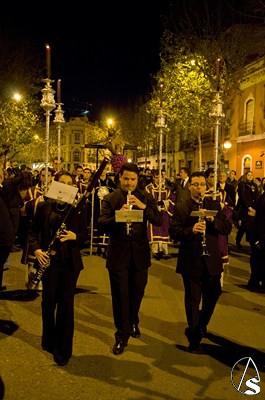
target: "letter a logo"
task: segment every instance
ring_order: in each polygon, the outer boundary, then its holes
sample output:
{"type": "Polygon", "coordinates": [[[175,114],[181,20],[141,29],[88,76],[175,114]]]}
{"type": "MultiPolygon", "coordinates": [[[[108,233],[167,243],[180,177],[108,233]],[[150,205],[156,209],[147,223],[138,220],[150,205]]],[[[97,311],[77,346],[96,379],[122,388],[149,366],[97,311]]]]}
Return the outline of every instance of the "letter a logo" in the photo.
{"type": "Polygon", "coordinates": [[[237,391],[242,394],[249,395],[256,395],[260,393],[260,387],[258,384],[260,381],[260,377],[259,372],[254,362],[251,357],[245,357],[236,362],[233,367],[231,371],[231,380],[232,384],[237,391]]]}

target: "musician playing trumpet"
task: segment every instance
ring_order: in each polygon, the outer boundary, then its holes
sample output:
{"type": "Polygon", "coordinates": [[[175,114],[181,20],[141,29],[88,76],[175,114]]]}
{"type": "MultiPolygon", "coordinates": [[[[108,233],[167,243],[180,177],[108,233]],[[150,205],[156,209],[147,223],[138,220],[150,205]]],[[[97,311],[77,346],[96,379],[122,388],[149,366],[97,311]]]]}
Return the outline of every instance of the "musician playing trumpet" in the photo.
{"type": "Polygon", "coordinates": [[[183,280],[185,295],[184,299],[187,323],[187,327],[185,333],[189,342],[188,351],[195,353],[201,353],[202,349],[200,343],[202,339],[207,333],[207,328],[213,313],[221,292],[221,274],[223,270],[221,254],[219,248],[218,233],[229,234],[232,228],[232,224],[221,211],[220,202],[210,197],[205,197],[206,185],[206,179],[203,172],[193,172],[190,177],[190,198],[182,202],[175,205],[169,231],[171,238],[181,243],[180,244],[176,272],[181,274],[183,280]]]}

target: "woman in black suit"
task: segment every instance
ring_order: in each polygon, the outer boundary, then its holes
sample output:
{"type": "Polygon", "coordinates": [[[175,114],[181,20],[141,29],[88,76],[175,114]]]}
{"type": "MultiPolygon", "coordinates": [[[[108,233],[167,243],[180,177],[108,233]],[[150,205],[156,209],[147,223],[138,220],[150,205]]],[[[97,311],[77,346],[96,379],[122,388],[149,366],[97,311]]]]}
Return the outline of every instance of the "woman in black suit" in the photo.
{"type": "Polygon", "coordinates": [[[189,189],[191,194],[191,198],[185,202],[177,204],[174,209],[169,231],[172,238],[180,243],[176,272],[181,274],[183,280],[185,292],[185,309],[188,326],[185,332],[189,342],[188,350],[191,352],[200,352],[200,343],[207,330],[207,326],[210,320],[221,292],[221,274],[223,270],[221,254],[219,247],[218,236],[220,234],[228,235],[231,232],[232,224],[221,211],[220,200],[213,200],[212,197],[205,197],[206,185],[206,179],[203,172],[196,172],[190,175],[190,184],[189,189]],[[198,211],[199,208],[209,210],[217,210],[216,216],[205,216],[205,219],[195,216],[191,216],[192,211],[198,211]],[[200,303],[202,306],[200,310],[200,303]]]}
{"type": "Polygon", "coordinates": [[[137,189],[139,174],[137,165],[130,163],[124,163],[119,172],[120,187],[113,192],[105,196],[102,201],[100,215],[98,221],[98,229],[109,234],[110,238],[107,250],[107,259],[106,264],[109,274],[111,290],[114,321],[116,329],[115,336],[116,341],[113,348],[113,353],[116,355],[121,354],[126,346],[130,336],[136,338],[140,337],[139,322],[139,317],[138,315],[147,282],[148,274],[148,269],[151,265],[151,260],[150,249],[147,231],[147,221],[156,226],[161,226],[163,221],[162,216],[152,195],[143,190],[137,189]],[[127,210],[131,208],[138,210],[143,210],[143,222],[133,222],[127,226],[125,222],[115,222],[115,210],[127,210]]]}
{"type": "MultiPolygon", "coordinates": [[[[87,214],[86,207],[73,214],[70,219],[66,221],[66,227],[55,242],[52,255],[48,256],[46,252],[49,244],[60,227],[65,216],[71,205],[48,199],[38,204],[37,209],[29,230],[29,244],[32,251],[36,256],[38,264],[42,265],[49,261],[50,265],[45,272],[42,278],[43,289],[42,294],[42,321],[43,325],[42,336],[42,349],[54,354],[54,360],[58,365],[63,366],[67,364],[72,355],[74,327],[74,296],[77,282],[80,271],[84,268],[81,255],[80,250],[88,236],[87,227],[87,214]]],[[[72,185],[73,181],[70,173],[63,171],[56,175],[56,180],[67,185],[72,185]]]]}

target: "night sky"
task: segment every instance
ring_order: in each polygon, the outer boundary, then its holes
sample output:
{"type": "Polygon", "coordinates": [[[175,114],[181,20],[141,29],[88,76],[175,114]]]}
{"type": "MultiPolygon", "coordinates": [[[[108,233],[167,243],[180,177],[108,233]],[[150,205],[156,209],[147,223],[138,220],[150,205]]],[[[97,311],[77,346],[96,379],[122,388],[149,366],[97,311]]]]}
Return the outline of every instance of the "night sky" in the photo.
{"type": "Polygon", "coordinates": [[[134,0],[117,4],[117,2],[72,2],[69,8],[57,2],[48,2],[47,13],[45,9],[45,3],[38,3],[35,10],[24,5],[16,5],[12,11],[1,15],[1,24],[18,35],[29,38],[42,51],[45,66],[45,43],[49,44],[51,48],[51,78],[55,80],[60,78],[62,82],[62,102],[68,105],[74,99],[76,103],[91,104],[94,112],[113,106],[119,107],[130,103],[139,96],[144,96],[151,91],[151,77],[159,68],[159,45],[162,28],[162,15],[167,10],[169,1],[165,0],[159,2],[134,0]]]}
{"type": "MultiPolygon", "coordinates": [[[[83,108],[89,107],[92,116],[99,118],[101,111],[126,106],[133,103],[135,99],[141,97],[145,98],[152,90],[152,77],[159,70],[160,64],[159,52],[161,35],[163,31],[163,16],[169,13],[170,4],[177,6],[176,17],[181,25],[181,15],[178,8],[181,3],[190,6],[188,15],[195,15],[195,20],[199,10],[203,9],[204,0],[140,0],[117,2],[91,1],[87,2],[76,0],[66,7],[66,2],[59,1],[54,2],[38,3],[32,6],[28,2],[12,3],[5,3],[5,10],[1,10],[0,19],[0,31],[6,31],[10,40],[16,36],[28,38],[43,56],[43,63],[45,67],[45,44],[49,44],[51,48],[51,78],[55,81],[62,79],[62,101],[66,108],[73,104],[83,108]]],[[[254,0],[208,0],[209,11],[217,10],[226,4],[228,10],[254,0]]],[[[224,12],[225,18],[229,13],[224,12]]],[[[56,81],[54,86],[56,90],[56,81]]]]}

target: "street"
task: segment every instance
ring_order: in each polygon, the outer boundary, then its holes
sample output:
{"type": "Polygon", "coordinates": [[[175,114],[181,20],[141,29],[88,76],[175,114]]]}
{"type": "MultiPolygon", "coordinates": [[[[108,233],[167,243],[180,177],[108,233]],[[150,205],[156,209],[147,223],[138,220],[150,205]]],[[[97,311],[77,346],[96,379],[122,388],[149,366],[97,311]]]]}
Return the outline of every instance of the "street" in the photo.
{"type": "MultiPolygon", "coordinates": [[[[67,366],[61,368],[55,364],[51,355],[42,351],[40,344],[41,336],[41,292],[28,291],[25,286],[25,266],[20,263],[21,252],[11,253],[4,274],[3,284],[7,285],[7,291],[0,294],[1,314],[1,350],[0,365],[6,400],[62,400],[111,400],[115,399],[130,400],[219,400],[243,399],[242,394],[231,384],[231,372],[234,365],[243,358],[251,357],[257,368],[260,378],[258,399],[265,399],[265,342],[264,338],[265,316],[265,293],[256,293],[248,291],[246,287],[249,276],[249,248],[246,242],[240,251],[233,245],[235,232],[230,234],[230,266],[224,278],[223,291],[208,329],[208,337],[203,339],[204,354],[191,354],[186,351],[187,342],[184,332],[186,325],[183,300],[183,287],[181,277],[175,273],[177,249],[171,245],[168,258],[159,261],[153,260],[149,273],[149,280],[140,313],[140,327],[142,335],[139,339],[131,338],[123,354],[114,357],[111,350],[114,343],[114,330],[109,282],[104,258],[96,255],[89,255],[89,248],[83,251],[85,269],[81,272],[78,282],[75,300],[75,331],[73,356],[67,366]]],[[[243,363],[234,367],[239,379],[246,373],[243,382],[254,377],[256,373],[254,369],[245,370],[243,363]]]]}

